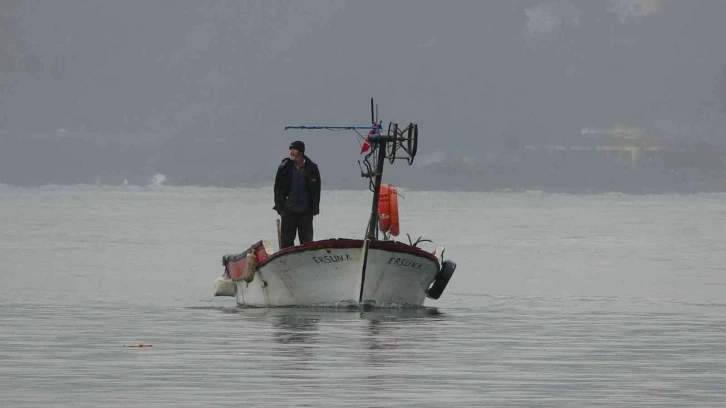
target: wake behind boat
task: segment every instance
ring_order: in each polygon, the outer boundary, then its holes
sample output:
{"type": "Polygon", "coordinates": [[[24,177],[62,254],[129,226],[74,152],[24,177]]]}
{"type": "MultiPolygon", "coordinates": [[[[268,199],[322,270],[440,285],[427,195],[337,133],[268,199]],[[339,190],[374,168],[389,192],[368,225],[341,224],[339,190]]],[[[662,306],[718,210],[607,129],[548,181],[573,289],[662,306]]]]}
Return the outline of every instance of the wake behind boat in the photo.
{"type": "Polygon", "coordinates": [[[400,231],[396,186],[381,183],[386,158],[391,163],[400,158],[411,165],[416,154],[418,142],[418,125],[411,123],[401,130],[396,123],[389,123],[387,134],[381,135],[382,126],[377,117],[377,111],[371,98],[371,126],[289,126],[285,129],[354,130],[364,141],[363,151],[371,149],[364,159],[366,171],[361,168],[361,176],[370,179],[370,189],[373,193],[370,218],[364,239],[340,238],[319,240],[274,251],[268,240],[261,240],[240,253],[223,256],[224,274],[215,281],[215,296],[235,297],[239,305],[261,307],[329,305],[345,304],[352,305],[372,304],[378,306],[423,305],[426,298],[436,299],[440,297],[456,269],[456,263],[443,257],[445,248],[439,245],[432,253],[418,247],[421,239],[408,243],[392,240],[400,231]],[[364,139],[358,130],[369,130],[368,136],[364,139]],[[369,161],[371,157],[375,163],[375,171],[369,161]]]}

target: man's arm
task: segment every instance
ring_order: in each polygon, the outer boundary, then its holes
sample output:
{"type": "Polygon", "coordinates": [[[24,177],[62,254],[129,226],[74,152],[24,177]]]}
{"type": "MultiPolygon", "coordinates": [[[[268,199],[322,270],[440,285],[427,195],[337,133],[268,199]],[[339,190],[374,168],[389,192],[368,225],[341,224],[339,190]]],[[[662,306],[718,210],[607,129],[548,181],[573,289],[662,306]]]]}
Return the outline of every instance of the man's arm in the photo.
{"type": "Polygon", "coordinates": [[[320,171],[316,167],[316,172],[315,176],[316,180],[313,187],[313,192],[312,196],[314,204],[313,209],[313,215],[319,215],[319,207],[321,192],[321,182],[320,171]]]}
{"type": "Polygon", "coordinates": [[[278,214],[282,213],[284,198],[284,182],[283,177],[282,164],[278,169],[276,174],[274,186],[273,190],[274,192],[274,204],[275,204],[273,208],[278,214]]]}

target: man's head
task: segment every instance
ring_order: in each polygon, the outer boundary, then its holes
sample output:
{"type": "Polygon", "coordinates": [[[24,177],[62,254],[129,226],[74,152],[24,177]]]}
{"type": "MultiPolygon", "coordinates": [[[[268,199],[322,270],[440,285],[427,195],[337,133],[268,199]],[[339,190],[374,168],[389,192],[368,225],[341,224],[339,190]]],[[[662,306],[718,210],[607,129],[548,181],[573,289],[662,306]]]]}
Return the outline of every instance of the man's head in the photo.
{"type": "Polygon", "coordinates": [[[303,156],[305,152],[305,144],[301,141],[295,141],[290,144],[289,148],[290,152],[290,159],[297,162],[301,162],[303,160],[303,156]]]}

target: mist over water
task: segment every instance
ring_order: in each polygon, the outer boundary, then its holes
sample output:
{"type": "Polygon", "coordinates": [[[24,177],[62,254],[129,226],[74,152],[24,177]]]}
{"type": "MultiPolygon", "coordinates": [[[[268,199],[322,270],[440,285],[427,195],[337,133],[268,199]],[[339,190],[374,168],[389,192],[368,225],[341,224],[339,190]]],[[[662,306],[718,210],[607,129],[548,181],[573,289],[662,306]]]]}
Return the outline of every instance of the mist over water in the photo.
{"type": "Polygon", "coordinates": [[[309,1],[304,8],[294,2],[180,1],[67,1],[62,4],[9,0],[0,5],[3,34],[0,49],[0,182],[16,185],[77,184],[145,185],[154,174],[165,174],[169,185],[258,187],[270,182],[291,140],[305,140],[310,157],[319,164],[328,188],[365,189],[358,181],[359,142],[353,133],[284,131],[286,125],[368,125],[370,96],[376,99],[385,129],[389,122],[419,124],[421,143],[413,168],[399,162],[386,171],[394,183],[421,189],[482,191],[536,189],[573,192],[621,191],[630,193],[723,191],[726,172],[726,56],[720,51],[726,3],[716,0],[687,1],[645,0],[479,2],[454,6],[434,1],[360,4],[352,1],[309,1]]]}

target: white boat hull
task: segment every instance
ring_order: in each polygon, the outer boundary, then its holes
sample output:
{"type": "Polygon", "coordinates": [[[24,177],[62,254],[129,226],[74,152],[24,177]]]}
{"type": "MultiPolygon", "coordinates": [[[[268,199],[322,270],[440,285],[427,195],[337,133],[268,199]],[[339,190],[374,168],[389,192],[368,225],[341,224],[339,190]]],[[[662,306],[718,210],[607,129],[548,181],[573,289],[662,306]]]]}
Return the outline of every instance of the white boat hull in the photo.
{"type": "Polygon", "coordinates": [[[325,240],[287,249],[271,255],[256,267],[252,280],[235,279],[237,304],[247,306],[264,307],[279,306],[346,305],[368,304],[381,305],[423,305],[426,298],[426,291],[435,279],[440,267],[439,259],[432,254],[408,245],[388,241],[373,241],[368,249],[367,260],[364,264],[364,240],[325,240]]]}

